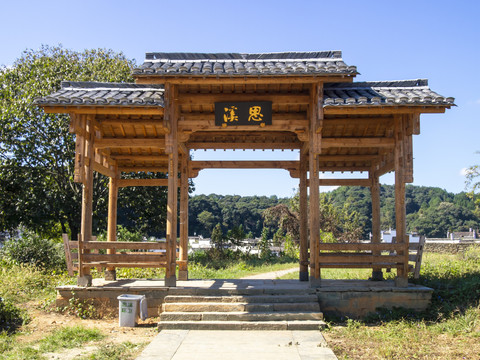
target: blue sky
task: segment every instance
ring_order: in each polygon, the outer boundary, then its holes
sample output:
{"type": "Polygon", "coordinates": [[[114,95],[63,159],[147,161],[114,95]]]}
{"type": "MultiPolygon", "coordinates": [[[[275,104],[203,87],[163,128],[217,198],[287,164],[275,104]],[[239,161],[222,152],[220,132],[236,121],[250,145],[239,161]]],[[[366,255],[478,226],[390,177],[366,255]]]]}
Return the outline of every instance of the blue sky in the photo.
{"type": "MultiPolygon", "coordinates": [[[[438,1],[301,1],[266,0],[220,1],[160,1],[84,0],[80,2],[54,1],[0,1],[1,16],[0,27],[0,65],[11,65],[26,48],[38,49],[42,44],[55,45],[61,44],[66,48],[79,51],[91,48],[108,48],[123,52],[139,64],[143,62],[145,52],[159,51],[170,52],[260,52],[342,50],[345,62],[350,65],[356,65],[360,74],[355,81],[366,81],[428,78],[430,87],[441,95],[455,97],[457,106],[443,114],[426,114],[421,116],[421,134],[414,137],[414,185],[438,186],[454,193],[465,190],[463,170],[480,162],[479,124],[480,104],[479,40],[480,36],[480,2],[472,0],[438,1]]],[[[291,196],[299,181],[290,178],[288,172],[279,170],[231,171],[205,170],[195,179],[196,193],[291,196]]],[[[196,152],[193,159],[298,159],[298,154],[289,152],[196,152]]],[[[382,183],[392,183],[393,176],[387,175],[381,178],[382,183]]]]}

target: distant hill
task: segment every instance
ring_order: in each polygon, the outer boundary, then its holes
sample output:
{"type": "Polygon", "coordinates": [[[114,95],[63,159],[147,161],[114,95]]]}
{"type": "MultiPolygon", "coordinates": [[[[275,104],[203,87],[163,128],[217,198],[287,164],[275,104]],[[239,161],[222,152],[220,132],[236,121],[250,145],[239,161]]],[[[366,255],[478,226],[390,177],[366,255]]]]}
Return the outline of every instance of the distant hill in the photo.
{"type": "MultiPolygon", "coordinates": [[[[446,237],[448,231],[467,231],[471,228],[476,229],[480,228],[480,219],[477,215],[474,202],[463,192],[456,194],[451,193],[439,188],[407,185],[406,194],[407,230],[417,232],[428,237],[446,237]]],[[[291,199],[262,196],[251,196],[243,197],[235,195],[221,195],[211,194],[193,196],[189,203],[189,233],[209,237],[214,226],[219,223],[226,229],[230,229],[236,226],[242,225],[247,233],[251,232],[252,236],[260,236],[263,225],[262,212],[266,209],[281,203],[288,204],[291,199]]],[[[369,188],[359,187],[340,187],[330,192],[325,194],[337,207],[343,207],[345,202],[350,202],[350,210],[358,212],[363,230],[363,237],[367,239],[371,229],[371,201],[369,188]]],[[[381,185],[381,225],[383,229],[395,228],[395,216],[394,185],[381,185]]]]}

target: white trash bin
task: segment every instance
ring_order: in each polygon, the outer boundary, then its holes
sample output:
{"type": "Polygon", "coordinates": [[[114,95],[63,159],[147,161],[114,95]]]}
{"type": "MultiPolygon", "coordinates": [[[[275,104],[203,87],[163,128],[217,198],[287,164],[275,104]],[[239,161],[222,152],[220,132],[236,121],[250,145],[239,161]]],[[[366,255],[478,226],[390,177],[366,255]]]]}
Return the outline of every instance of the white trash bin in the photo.
{"type": "Polygon", "coordinates": [[[146,300],[145,295],[136,295],[124,294],[117,297],[119,301],[119,327],[135,327],[139,316],[144,321],[147,317],[147,304],[146,300]]]}

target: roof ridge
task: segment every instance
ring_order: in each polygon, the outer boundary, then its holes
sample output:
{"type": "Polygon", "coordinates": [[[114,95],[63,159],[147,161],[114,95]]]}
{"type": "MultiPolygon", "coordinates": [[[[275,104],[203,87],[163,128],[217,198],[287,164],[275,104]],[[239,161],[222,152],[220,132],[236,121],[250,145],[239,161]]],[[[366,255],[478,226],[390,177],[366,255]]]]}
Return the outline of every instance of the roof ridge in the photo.
{"type": "Polygon", "coordinates": [[[106,82],[84,81],[61,81],[61,89],[70,88],[95,89],[102,88],[106,88],[110,89],[115,88],[123,88],[127,89],[136,88],[141,89],[150,88],[159,90],[164,88],[163,84],[142,84],[132,83],[110,82],[106,82]]]}
{"type": "Polygon", "coordinates": [[[276,52],[254,53],[225,52],[219,53],[189,52],[148,52],[145,56],[145,61],[159,60],[172,61],[181,61],[204,60],[214,61],[223,60],[285,60],[289,59],[293,60],[316,59],[325,58],[342,60],[342,52],[339,50],[329,50],[327,51],[290,51],[276,52]]]}
{"type": "Polygon", "coordinates": [[[407,87],[418,88],[423,87],[428,88],[428,79],[411,79],[407,80],[396,80],[374,81],[353,82],[349,83],[325,83],[324,88],[358,88],[371,87],[378,88],[383,87],[387,88],[398,87],[406,88],[407,87]]]}

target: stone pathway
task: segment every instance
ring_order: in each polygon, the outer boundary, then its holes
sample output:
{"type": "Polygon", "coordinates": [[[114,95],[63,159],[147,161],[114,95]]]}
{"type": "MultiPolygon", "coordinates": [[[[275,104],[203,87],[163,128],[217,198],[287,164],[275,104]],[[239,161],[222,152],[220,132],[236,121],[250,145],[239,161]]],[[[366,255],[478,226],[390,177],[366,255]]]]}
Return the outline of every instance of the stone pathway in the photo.
{"type": "Polygon", "coordinates": [[[227,331],[205,330],[162,330],[136,360],[249,360],[253,359],[272,360],[336,360],[337,358],[331,349],[329,349],[320,331],[227,331]]]}
{"type": "Polygon", "coordinates": [[[287,274],[295,272],[298,272],[298,267],[297,267],[289,269],[274,271],[272,272],[264,273],[253,275],[241,278],[242,279],[276,279],[287,274]]]}

